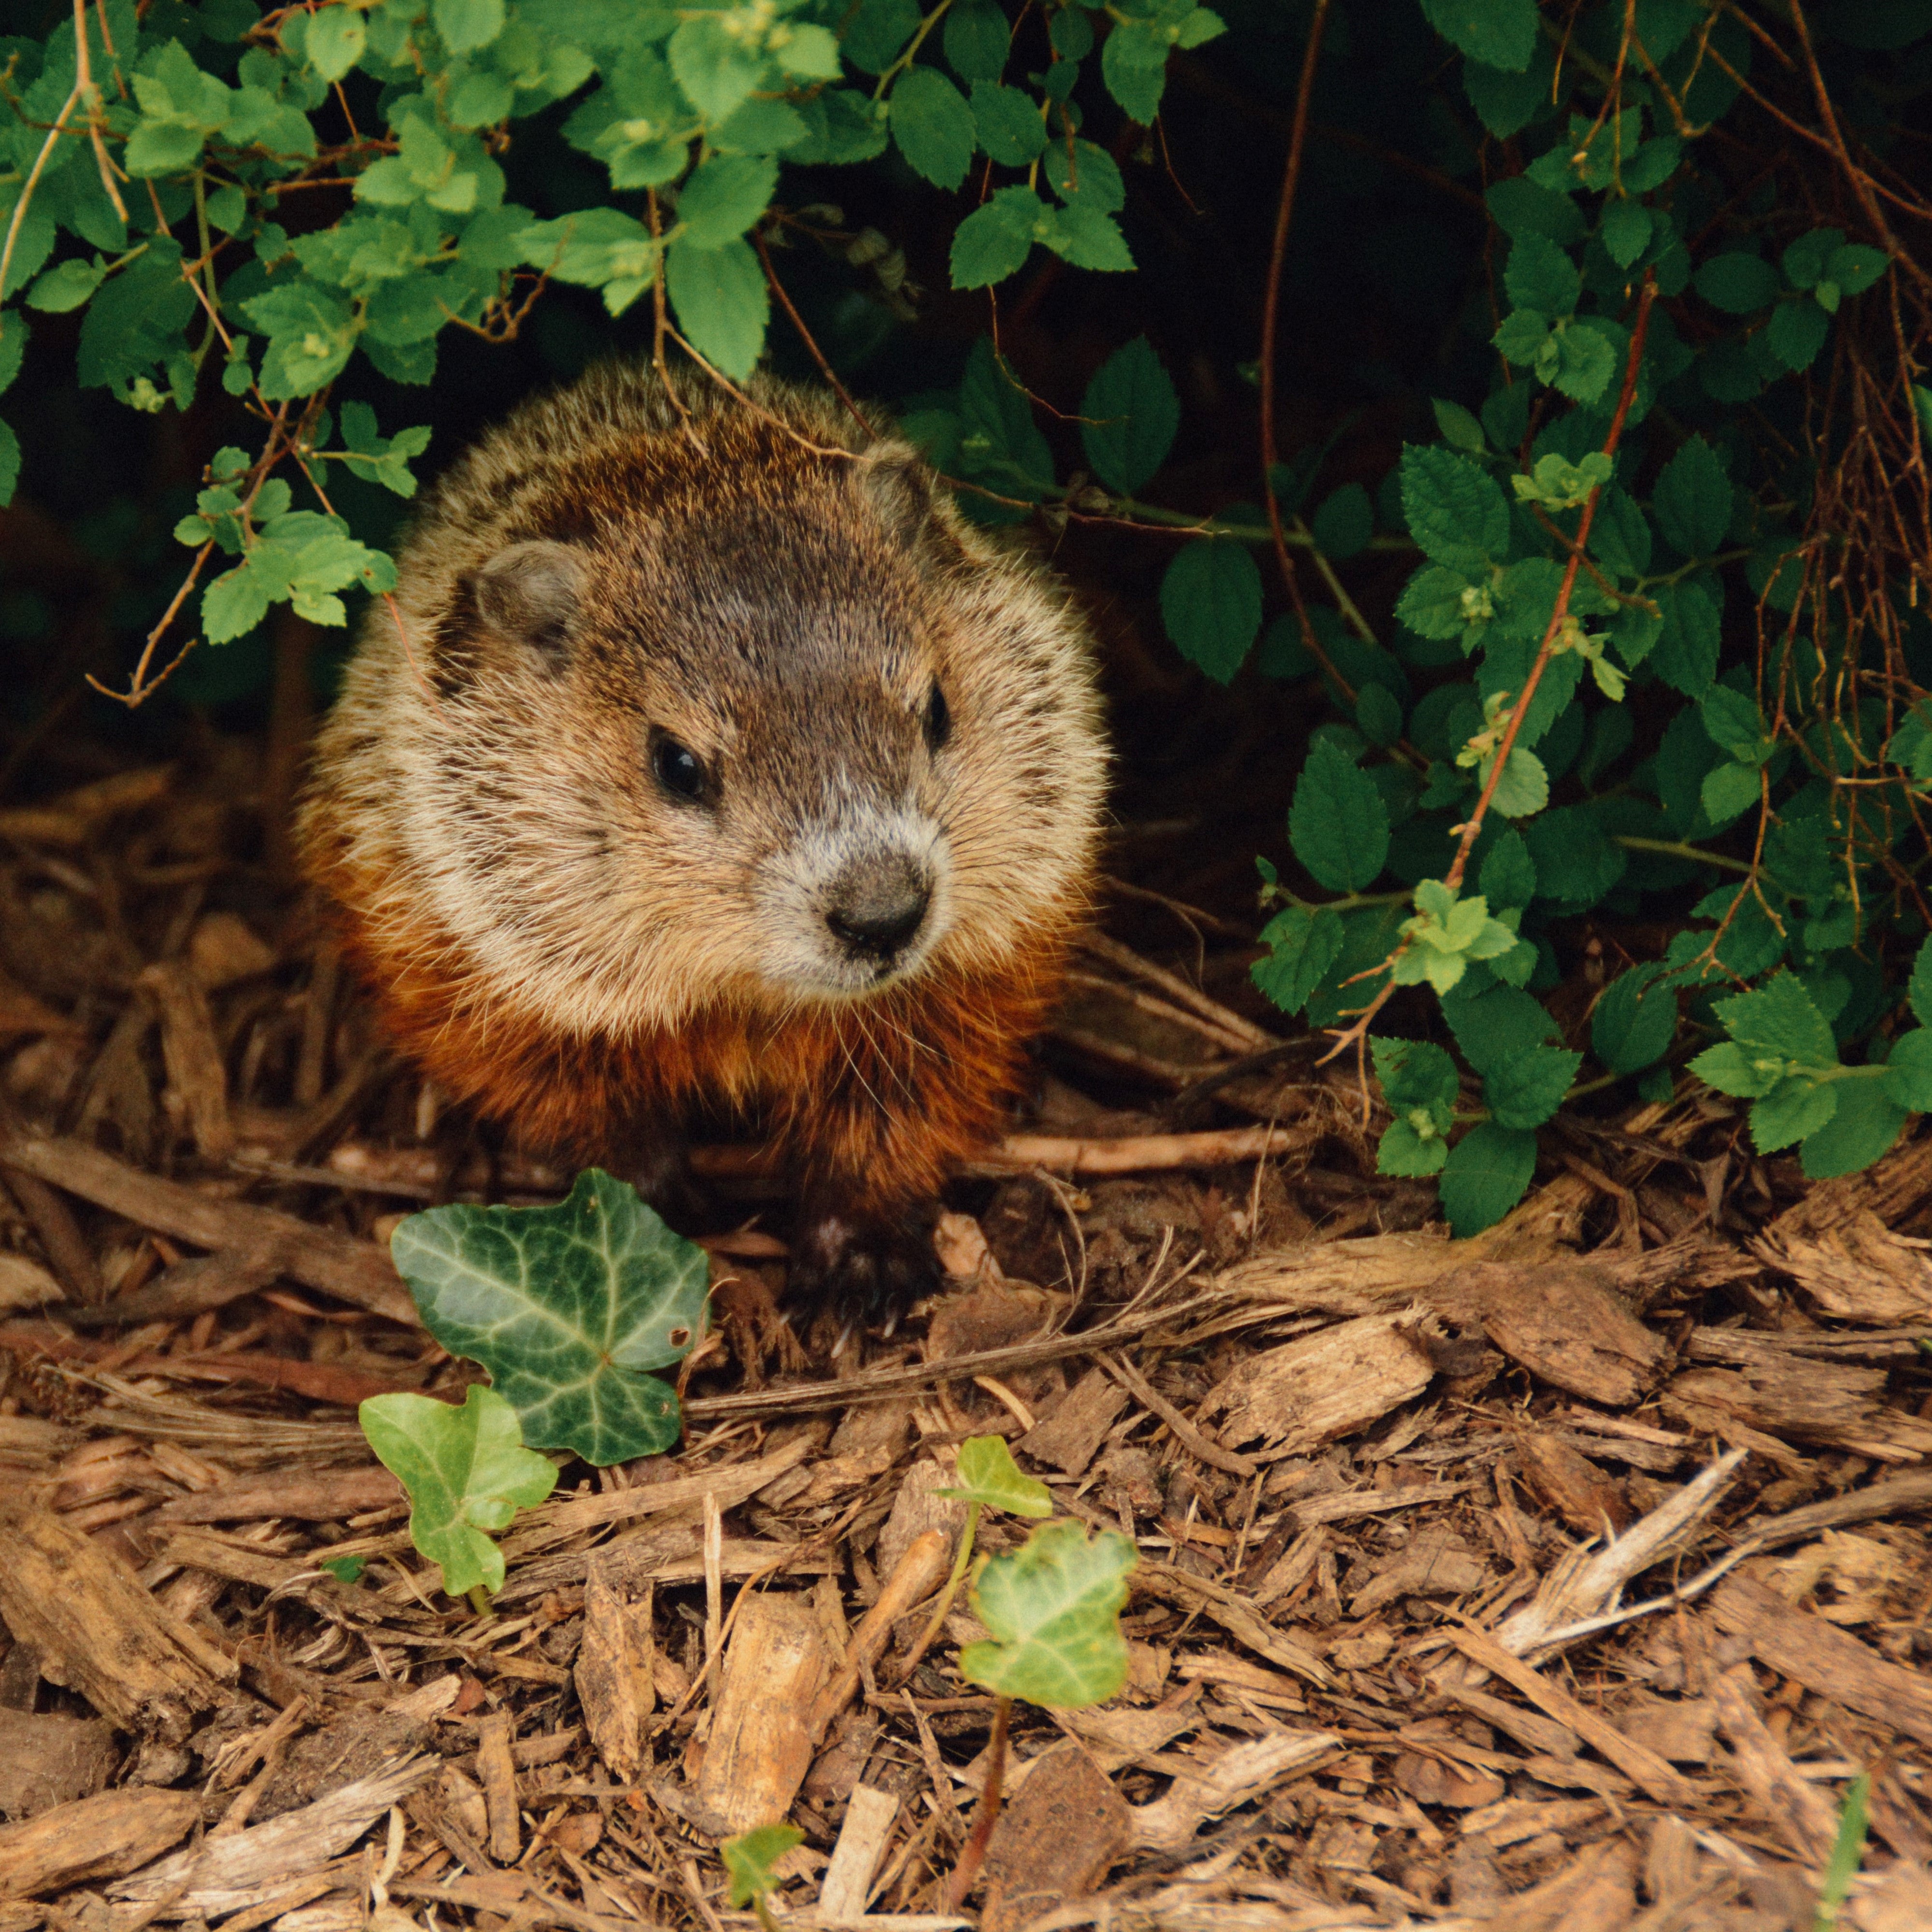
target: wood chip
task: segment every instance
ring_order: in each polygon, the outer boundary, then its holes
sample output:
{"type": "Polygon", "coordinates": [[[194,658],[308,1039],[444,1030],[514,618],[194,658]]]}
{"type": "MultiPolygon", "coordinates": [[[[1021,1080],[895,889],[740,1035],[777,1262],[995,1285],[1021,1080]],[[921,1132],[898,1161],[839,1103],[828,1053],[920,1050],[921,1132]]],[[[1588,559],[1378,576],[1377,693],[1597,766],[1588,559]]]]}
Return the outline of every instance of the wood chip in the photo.
{"type": "Polygon", "coordinates": [[[0,1616],[18,1642],[28,1646],[100,1712],[123,1727],[175,1742],[185,1736],[199,1714],[224,1702],[223,1682],[236,1676],[235,1664],[158,1604],[118,1555],[45,1509],[16,1499],[10,1508],[0,1500],[0,1616]]]}
{"type": "Polygon", "coordinates": [[[1093,1891],[1133,1841],[1133,1812],[1082,1748],[1070,1742],[1054,1748],[1035,1760],[1023,1784],[998,1819],[986,1850],[982,1932],[1016,1932],[1033,1920],[1093,1891]]]}
{"type": "Polygon", "coordinates": [[[200,1804],[196,1792],[134,1787],[103,1792],[44,1811],[29,1822],[0,1828],[0,1899],[60,1892],[86,1880],[119,1876],[148,1863],[180,1840],[200,1820],[200,1804]]]}
{"type": "Polygon", "coordinates": [[[234,1150],[236,1136],[230,1115],[225,1066],[203,985],[185,962],[159,961],[145,969],[136,982],[153,1000],[159,1016],[171,1105],[178,1106],[202,1157],[219,1165],[234,1150]]]}
{"type": "Polygon", "coordinates": [[[640,1644],[650,1642],[650,1618],[635,1618],[629,1600],[610,1581],[608,1559],[598,1552],[590,1558],[585,1592],[584,1631],[572,1676],[591,1740],[614,1775],[623,1783],[634,1782],[639,1766],[641,1725],[654,1702],[649,1654],[640,1654],[640,1644]]]}
{"type": "Polygon", "coordinates": [[[832,1668],[821,1628],[806,1594],[773,1592],[754,1593],[741,1600],[723,1661],[722,1687],[713,1712],[704,1762],[693,1795],[694,1814],[722,1836],[784,1817],[809,1769],[814,1743],[813,1708],[832,1668]]]}
{"type": "Polygon", "coordinates": [[[818,1909],[821,1923],[856,1922],[864,1917],[872,1882],[886,1851],[899,1808],[899,1799],[890,1792],[860,1784],[854,1787],[831,1859],[822,1877],[818,1909]]]}
{"type": "Polygon", "coordinates": [[[1822,1793],[1804,1778],[1757,1712],[1755,1687],[1748,1666],[1740,1666],[1714,1675],[1710,1687],[1717,1721],[1732,1751],[1732,1768],[1771,1826],[1784,1837],[1799,1858],[1821,1864],[1837,1838],[1837,1810],[1822,1793]]]}
{"type": "Polygon", "coordinates": [[[502,1864],[514,1864],[521,1849],[521,1832],[512,1742],[514,1721],[508,1712],[498,1712],[484,1717],[478,1725],[477,1774],[483,1790],[490,1832],[489,1849],[492,1857],[502,1864]]]}
{"type": "Polygon", "coordinates": [[[1882,1657],[1856,1638],[1814,1614],[1793,1609],[1754,1577],[1739,1574],[1725,1579],[1712,1597],[1711,1612],[1721,1628],[1746,1639],[1759,1660],[1814,1692],[1922,1743],[1932,1745],[1932,1680],[1882,1657]]]}
{"type": "Polygon", "coordinates": [[[24,1820],[92,1795],[101,1789],[119,1760],[111,1725],[102,1720],[16,1711],[0,1705],[0,1820],[24,1820]]]}
{"type": "Polygon", "coordinates": [[[1426,1390],[1435,1373],[1433,1364],[1412,1335],[1428,1318],[1419,1310],[1348,1321],[1248,1357],[1209,1394],[1202,1413],[1224,1417],[1221,1433],[1230,1442],[1264,1442],[1269,1458],[1302,1454],[1361,1429],[1426,1390]]]}
{"type": "Polygon", "coordinates": [[[1037,1462],[1045,1462],[1074,1478],[1082,1474],[1128,1401],[1127,1392],[1097,1367],[1088,1370],[1063,1397],[1051,1414],[1018,1439],[1018,1445],[1037,1462]]]}

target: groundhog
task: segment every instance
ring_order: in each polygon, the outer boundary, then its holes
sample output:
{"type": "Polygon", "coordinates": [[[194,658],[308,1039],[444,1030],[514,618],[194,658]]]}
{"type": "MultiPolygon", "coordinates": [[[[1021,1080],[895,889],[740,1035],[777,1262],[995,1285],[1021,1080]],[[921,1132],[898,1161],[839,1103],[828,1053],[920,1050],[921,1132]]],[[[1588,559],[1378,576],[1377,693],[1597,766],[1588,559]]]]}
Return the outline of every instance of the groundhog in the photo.
{"type": "Polygon", "coordinates": [[[1088,630],[1046,568],[965,520],[914,447],[865,430],[830,397],[761,379],[742,400],[688,382],[671,399],[648,368],[613,365],[521,407],[456,461],[427,498],[401,550],[394,601],[373,600],[338,700],[321,732],[299,824],[302,848],[394,1038],[447,1090],[513,1128],[526,1144],[626,1175],[660,1206],[677,1207],[689,1116],[723,1108],[763,1124],[799,1184],[788,1294],[850,1319],[892,1315],[936,1277],[929,1233],[935,1192],[953,1163],[994,1135],[1088,898],[1106,765],[1088,630]]]}

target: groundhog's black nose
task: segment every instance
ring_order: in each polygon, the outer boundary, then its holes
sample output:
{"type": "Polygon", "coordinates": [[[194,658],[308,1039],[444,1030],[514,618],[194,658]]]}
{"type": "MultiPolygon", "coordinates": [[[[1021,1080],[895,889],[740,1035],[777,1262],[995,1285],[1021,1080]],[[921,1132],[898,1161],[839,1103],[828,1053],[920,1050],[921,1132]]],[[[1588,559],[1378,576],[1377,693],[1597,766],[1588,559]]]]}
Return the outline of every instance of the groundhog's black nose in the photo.
{"type": "Polygon", "coordinates": [[[923,923],[932,896],[929,881],[920,868],[904,856],[896,855],[849,867],[837,882],[826,917],[828,928],[851,952],[888,962],[910,943],[923,923]]]}

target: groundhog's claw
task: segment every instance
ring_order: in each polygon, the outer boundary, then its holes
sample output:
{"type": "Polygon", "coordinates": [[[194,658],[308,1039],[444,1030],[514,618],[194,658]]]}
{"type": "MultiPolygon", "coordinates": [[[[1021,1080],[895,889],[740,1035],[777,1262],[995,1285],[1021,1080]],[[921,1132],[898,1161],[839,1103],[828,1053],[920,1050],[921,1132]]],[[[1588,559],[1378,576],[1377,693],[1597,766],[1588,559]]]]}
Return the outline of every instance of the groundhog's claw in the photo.
{"type": "Polygon", "coordinates": [[[865,1215],[847,1208],[815,1208],[808,1204],[801,1216],[788,1267],[788,1298],[812,1314],[826,1310],[849,1322],[896,1321],[916,1299],[938,1286],[938,1268],[932,1244],[930,1210],[888,1217],[865,1215]]]}

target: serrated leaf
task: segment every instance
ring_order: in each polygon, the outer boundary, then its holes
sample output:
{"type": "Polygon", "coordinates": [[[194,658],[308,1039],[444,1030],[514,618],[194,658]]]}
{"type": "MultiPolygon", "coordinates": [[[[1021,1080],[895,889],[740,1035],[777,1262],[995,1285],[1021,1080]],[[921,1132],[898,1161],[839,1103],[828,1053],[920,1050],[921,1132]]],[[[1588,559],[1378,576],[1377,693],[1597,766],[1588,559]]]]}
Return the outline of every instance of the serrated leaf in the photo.
{"type": "Polygon", "coordinates": [[[997,1435],[968,1438],[959,1447],[956,1468],[958,1484],[937,1492],[947,1497],[1027,1517],[1042,1518],[1052,1515],[1052,1496],[1046,1486],[1017,1469],[1004,1437],[997,1435]]]}
{"type": "Polygon", "coordinates": [[[901,76],[890,98],[889,124],[892,136],[908,164],[928,181],[948,191],[958,188],[965,178],[979,136],[973,110],[956,87],[934,67],[915,66],[901,76]]]}
{"type": "Polygon", "coordinates": [[[1754,1144],[1760,1154],[1772,1154],[1800,1142],[1826,1125],[1835,1114],[1839,1087],[1798,1076],[1785,1078],[1768,1094],[1755,1100],[1749,1112],[1754,1144]]]}
{"type": "Polygon", "coordinates": [[[1449,1150],[1448,1144],[1440,1132],[1432,1130],[1425,1135],[1413,1119],[1398,1117],[1385,1128],[1377,1143],[1377,1172],[1395,1178],[1421,1178],[1440,1172],[1445,1164],[1449,1150]]]}
{"type": "Polygon", "coordinates": [[[1564,323],[1552,335],[1555,359],[1554,369],[1546,374],[1539,359],[1538,374],[1571,400],[1588,405],[1599,403],[1607,396],[1620,369],[1616,348],[1598,324],[1587,320],[1564,323]]]}
{"type": "Polygon", "coordinates": [[[366,30],[362,14],[349,5],[330,5],[310,15],[304,45],[304,56],[321,78],[332,83],[343,79],[362,58],[366,43],[366,30]]]}
{"type": "Polygon", "coordinates": [[[998,80],[1005,66],[1012,28],[996,0],[956,0],[944,22],[943,44],[946,59],[962,80],[970,82],[998,80]]]}
{"type": "Polygon", "coordinates": [[[1932,1029],[1922,1027],[1906,1034],[1897,1042],[1885,1064],[1883,1081],[1888,1095],[1897,1105],[1916,1112],[1932,1112],[1932,1029]]]}
{"type": "Polygon", "coordinates": [[[1298,860],[1323,887],[1339,892],[1360,892],[1371,886],[1388,862],[1390,824],[1380,789],[1331,737],[1316,740],[1295,788],[1289,819],[1290,839],[1298,860]]]}
{"type": "Polygon", "coordinates": [[[1518,831],[1506,830],[1496,840],[1481,864],[1478,882],[1481,892],[1490,907],[1498,911],[1527,907],[1536,895],[1538,878],[1526,841],[1518,831]]]}
{"type": "Polygon", "coordinates": [[[1651,240],[1653,220],[1649,210],[1640,202],[1628,198],[1610,200],[1605,209],[1599,230],[1606,251],[1620,267],[1628,268],[1638,260],[1651,240]]]}
{"type": "Polygon", "coordinates": [[[1530,232],[1514,242],[1504,271],[1504,286],[1511,302],[1516,308],[1534,310],[1549,318],[1568,316],[1574,312],[1582,289],[1581,274],[1565,250],[1546,236],[1530,232]]]}
{"type": "Polygon", "coordinates": [[[1456,1238],[1467,1238],[1499,1221],[1523,1198],[1534,1176],[1538,1143],[1534,1132],[1506,1128],[1492,1120],[1478,1124],[1451,1149],[1439,1181],[1439,1197],[1456,1238]]]}
{"type": "Polygon", "coordinates": [[[955,232],[949,256],[952,286],[962,290],[992,286],[1017,272],[1023,266],[1050,212],[1036,191],[1020,184],[1000,189],[961,222],[955,232]]]}
{"type": "Polygon", "coordinates": [[[1598,1059],[1611,1072],[1622,1075],[1634,1074],[1664,1057],[1674,1040],[1678,1012],[1675,991],[1669,984],[1658,984],[1664,969],[1656,963],[1634,967],[1611,982],[1598,1001],[1592,1017],[1592,1045],[1598,1059]]]}
{"type": "Polygon", "coordinates": [[[1537,1045],[1506,1057],[1490,1069],[1484,1076],[1485,1098],[1494,1122],[1504,1128],[1531,1130],[1553,1115],[1574,1082],[1582,1054],[1537,1045]]]}
{"type": "Polygon", "coordinates": [[[1720,547],[1730,524],[1733,489],[1714,449],[1700,436],[1688,439],[1658,476],[1652,504],[1660,532],[1685,557],[1709,556],[1720,547]]]}
{"type": "Polygon", "coordinates": [[[1486,438],[1479,419],[1462,405],[1440,398],[1432,398],[1432,406],[1440,431],[1447,442],[1460,450],[1479,456],[1486,453],[1486,438]]]}
{"type": "Polygon", "coordinates": [[[1160,592],[1160,608],[1170,637],[1183,656],[1220,683],[1228,683],[1245,660],[1260,627],[1263,601],[1259,569],[1245,544],[1232,539],[1198,538],[1185,544],[1174,556],[1164,574],[1160,592]]]}
{"type": "Polygon", "coordinates": [[[1311,530],[1318,546],[1334,560],[1346,561],[1364,550],[1375,533],[1375,512],[1366,488],[1358,482],[1342,485],[1324,500],[1311,519],[1311,530]]]}
{"type": "Polygon", "coordinates": [[[1340,953],[1344,937],[1340,916],[1324,908],[1291,907],[1272,920],[1260,935],[1270,951],[1251,967],[1251,975],[1257,987],[1286,1013],[1298,1013],[1340,953]]]}
{"type": "Polygon", "coordinates": [[[437,31],[451,52],[458,54],[473,52],[492,44],[501,35],[507,20],[505,0],[434,0],[432,14],[437,31]]]}
{"type": "Polygon", "coordinates": [[[98,263],[72,257],[45,272],[32,285],[25,298],[27,307],[46,312],[62,313],[76,308],[91,297],[103,281],[104,269],[98,263]]]}
{"type": "Polygon", "coordinates": [[[1857,296],[1876,284],[1890,266],[1890,258],[1883,250],[1864,244],[1852,244],[1834,249],[1826,266],[1825,278],[1836,285],[1845,296],[1857,296]]]}
{"type": "Polygon", "coordinates": [[[526,1438],[537,1447],[567,1447],[598,1466],[664,1450],[677,1439],[677,1401],[668,1384],[644,1372],[677,1361],[702,1335],[709,1268],[704,1250],[672,1232],[628,1185],[595,1168],[580,1174],[563,1203],[544,1208],[448,1207],[406,1217],[392,1238],[391,1252],[431,1334],[450,1353],[480,1362],[521,1418],[526,1438]]]}
{"type": "Polygon", "coordinates": [[[1405,518],[1414,541],[1433,561],[1472,577],[1484,573],[1490,560],[1506,555],[1510,540],[1510,511],[1501,489],[1486,472],[1471,460],[1439,446],[1406,446],[1400,464],[1400,489],[1405,518]]]}
{"type": "Polygon", "coordinates": [[[524,1446],[513,1406],[494,1390],[472,1384],[462,1407],[413,1394],[388,1394],[365,1399],[358,1410],[363,1432],[380,1460],[404,1484],[411,1503],[409,1532],[416,1549],[442,1568],[445,1592],[459,1598],[480,1587],[494,1593],[502,1588],[505,1576],[504,1557],[490,1534],[507,1528],[518,1509],[542,1503],[555,1486],[557,1472],[548,1460],[524,1446]]]}
{"type": "Polygon", "coordinates": [[[1082,1708],[1115,1696],[1125,1682],[1128,1659],[1118,1618],[1127,1597],[1126,1579],[1138,1560],[1134,1544],[1115,1532],[1103,1531],[1090,1540],[1083,1524],[1063,1519],[1040,1525],[1019,1551],[989,1558],[980,1568],[970,1586],[970,1606],[992,1638],[965,1646],[958,1658],[962,1676],[999,1694],[1052,1708],[1082,1708]]]}
{"type": "Polygon", "coordinates": [[[1745,316],[1766,307],[1777,298],[1779,280],[1772,267],[1756,256],[1743,252],[1731,252],[1709,258],[1699,267],[1694,280],[1697,292],[1706,301],[1726,314],[1745,316]]]}
{"type": "Polygon", "coordinates": [[[1810,368],[1829,334],[1830,318],[1824,308],[1814,300],[1804,298],[1782,302],[1774,311],[1763,338],[1771,352],[1786,369],[1800,373],[1810,368]]]}
{"type": "Polygon", "coordinates": [[[1451,1123],[1460,1092],[1460,1078],[1454,1060],[1445,1050],[1433,1043],[1372,1036],[1370,1042],[1376,1077],[1388,1107],[1399,1117],[1406,1117],[1420,1109],[1437,1132],[1446,1132],[1451,1123]]]}
{"type": "MultiPolygon", "coordinates": [[[[1548,802],[1550,791],[1547,770],[1538,755],[1519,745],[1513,747],[1492,796],[1490,808],[1502,817],[1516,820],[1532,817],[1544,810],[1548,802]]],[[[1486,783],[1487,766],[1483,772],[1486,783]]]]}
{"type": "Polygon", "coordinates": [[[1432,26],[1468,58],[1508,74],[1522,73],[1528,68],[1537,45],[1538,17],[1535,0],[1423,0],[1423,11],[1432,26]]]}
{"type": "Polygon", "coordinates": [[[782,1823],[771,1823],[722,1840],[718,1849],[726,1868],[729,1886],[729,1903],[734,1910],[742,1910],[770,1893],[778,1883],[774,1869],[787,1853],[803,1842],[806,1834],[801,1828],[782,1823]]]}
{"type": "Polygon", "coordinates": [[[1837,1044],[1830,1028],[1801,980],[1790,971],[1781,969],[1760,986],[1738,996],[1714,1003],[1714,1011],[1735,1042],[1756,1060],[1782,1060],[1798,1067],[1828,1067],[1838,1064],[1837,1044]]]}
{"type": "Polygon", "coordinates": [[[1840,1082],[1835,1111],[1831,1120],[1809,1136],[1801,1145],[1801,1166],[1808,1180],[1828,1179],[1862,1171],[1883,1156],[1895,1143],[1910,1115],[1886,1093],[1882,1080],[1862,1079],[1840,1082]]]}
{"type": "Polygon", "coordinates": [[[1083,201],[1054,210],[1040,238],[1050,249],[1076,266],[1098,272],[1124,272],[1133,269],[1135,262],[1117,220],[1083,201]]]}
{"type": "Polygon", "coordinates": [[[1107,358],[1088,386],[1082,405],[1082,438],[1088,462],[1103,483],[1124,494],[1133,494],[1158,472],[1172,446],[1180,423],[1180,402],[1174,386],[1145,336],[1136,338],[1107,358]]]}
{"type": "Polygon", "coordinates": [[[734,155],[713,157],[694,170],[680,190],[677,208],[681,245],[699,250],[716,249],[742,236],[765,212],[776,186],[777,162],[768,158],[734,155]]]}
{"type": "Polygon", "coordinates": [[[1037,158],[1046,145],[1048,130],[1034,99],[1020,89],[982,80],[973,86],[970,104],[980,146],[994,162],[1006,166],[1025,166],[1037,158]]]}
{"type": "Polygon", "coordinates": [[[770,310],[769,291],[757,256],[749,244],[740,238],[716,248],[694,248],[674,241],[665,252],[666,287],[680,326],[698,350],[727,375],[740,381],[749,377],[764,346],[770,310]]]}
{"type": "Polygon", "coordinates": [[[1704,775],[1699,796],[1705,812],[1714,824],[1723,823],[1760,805],[1762,778],[1759,766],[1726,762],[1704,775]]]}

